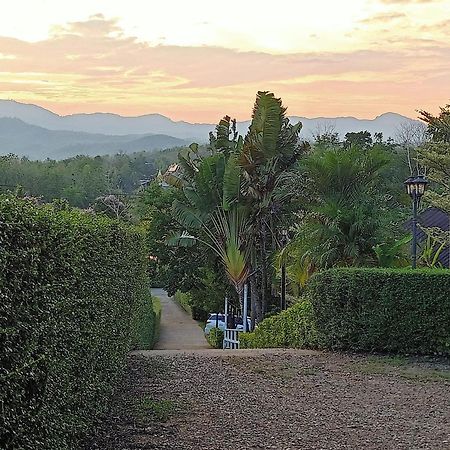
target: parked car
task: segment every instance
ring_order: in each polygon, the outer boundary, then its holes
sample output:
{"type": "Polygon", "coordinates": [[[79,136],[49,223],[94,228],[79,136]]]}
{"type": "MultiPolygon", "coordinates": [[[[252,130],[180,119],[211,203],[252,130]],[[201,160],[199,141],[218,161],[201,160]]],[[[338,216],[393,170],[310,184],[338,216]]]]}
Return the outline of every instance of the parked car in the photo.
{"type": "Polygon", "coordinates": [[[209,334],[212,328],[216,328],[216,327],[223,331],[225,331],[226,326],[225,323],[225,318],[224,314],[222,314],[210,313],[208,317],[204,331],[205,335],[209,334]]]}
{"type": "MultiPolygon", "coordinates": [[[[218,328],[224,332],[226,328],[225,319],[225,315],[220,313],[218,314],[214,313],[210,313],[207,320],[206,325],[204,329],[204,334],[207,335],[209,334],[212,328],[218,328]]],[[[242,317],[233,317],[229,316],[229,326],[232,326],[233,321],[235,329],[239,331],[243,331],[243,322],[242,317]]],[[[251,330],[251,319],[247,317],[247,331],[251,330]]]]}
{"type": "MultiPolygon", "coordinates": [[[[243,321],[241,317],[238,317],[236,320],[236,330],[241,331],[243,331],[243,321]]],[[[247,318],[247,330],[248,332],[251,328],[251,320],[248,316],[247,318]]]]}

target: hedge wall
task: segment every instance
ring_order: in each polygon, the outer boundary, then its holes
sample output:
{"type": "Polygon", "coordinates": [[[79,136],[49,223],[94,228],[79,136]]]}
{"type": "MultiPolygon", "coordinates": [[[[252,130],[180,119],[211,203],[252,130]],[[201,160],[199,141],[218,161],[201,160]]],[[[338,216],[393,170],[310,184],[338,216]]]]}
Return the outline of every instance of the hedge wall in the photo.
{"type": "Polygon", "coordinates": [[[450,270],[368,269],[333,269],[314,275],[308,285],[307,299],[278,314],[262,321],[253,333],[240,333],[240,344],[242,348],[266,348],[275,347],[320,348],[359,351],[424,354],[450,354],[450,270]]]}
{"type": "Polygon", "coordinates": [[[145,255],[140,234],[132,229],[109,219],[79,211],[57,211],[49,206],[39,207],[30,202],[2,196],[0,200],[0,336],[1,343],[0,402],[0,435],[1,449],[66,449],[76,447],[76,442],[91,426],[96,416],[104,410],[113,386],[123,367],[126,354],[133,342],[139,342],[140,318],[148,306],[149,299],[145,268],[145,255]]]}
{"type": "Polygon", "coordinates": [[[276,315],[270,317],[262,321],[253,333],[239,333],[240,348],[265,348],[288,347],[300,348],[304,347],[313,348],[317,346],[315,325],[311,303],[307,299],[302,301],[276,315]]]}
{"type": "Polygon", "coordinates": [[[450,354],[450,271],[423,269],[419,270],[401,269],[334,269],[314,275],[309,284],[309,293],[313,306],[319,344],[324,348],[403,353],[435,353],[450,354]]]}
{"type": "Polygon", "coordinates": [[[219,349],[223,348],[223,346],[224,332],[221,330],[217,328],[211,328],[210,332],[209,333],[206,337],[206,338],[208,342],[211,347],[219,349]]]}

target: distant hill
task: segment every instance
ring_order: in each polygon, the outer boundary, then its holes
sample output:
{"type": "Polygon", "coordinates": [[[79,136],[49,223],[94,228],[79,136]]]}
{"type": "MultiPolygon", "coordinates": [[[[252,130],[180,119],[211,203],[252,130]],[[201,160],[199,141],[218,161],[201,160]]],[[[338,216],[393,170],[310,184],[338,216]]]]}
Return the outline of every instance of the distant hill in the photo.
{"type": "MultiPolygon", "coordinates": [[[[182,121],[174,121],[160,114],[151,114],[133,117],[125,117],[115,114],[106,113],[80,114],[61,116],[36,105],[26,104],[10,100],[0,100],[0,117],[17,118],[29,124],[52,130],[64,130],[68,131],[120,136],[139,134],[161,134],[189,141],[207,142],[209,131],[214,131],[215,124],[201,123],[190,123],[182,121]]],[[[401,123],[414,122],[414,120],[399,114],[389,112],[372,119],[359,119],[351,117],[324,118],[326,117],[310,118],[291,116],[291,122],[296,123],[300,120],[303,124],[302,137],[309,140],[320,128],[331,127],[343,138],[345,133],[368,130],[372,133],[381,132],[385,138],[394,138],[401,123]]],[[[246,134],[250,121],[238,122],[238,129],[241,134],[246,134]]]]}
{"type": "Polygon", "coordinates": [[[140,151],[150,151],[186,145],[186,141],[170,136],[159,134],[135,135],[125,135],[119,136],[47,129],[39,126],[32,125],[16,118],[0,118],[0,154],[13,153],[20,156],[26,156],[32,159],[61,159],[81,154],[93,156],[120,152],[129,153],[140,151]]]}

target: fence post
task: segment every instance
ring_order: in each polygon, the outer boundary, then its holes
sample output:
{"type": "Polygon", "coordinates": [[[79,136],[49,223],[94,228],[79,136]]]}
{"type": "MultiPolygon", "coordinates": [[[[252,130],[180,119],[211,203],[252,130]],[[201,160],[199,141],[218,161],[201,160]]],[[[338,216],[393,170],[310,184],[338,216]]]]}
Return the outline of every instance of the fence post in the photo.
{"type": "Polygon", "coordinates": [[[223,348],[225,348],[226,331],[228,327],[228,300],[226,296],[225,299],[224,314],[225,326],[223,342],[223,348]]]}
{"type": "Polygon", "coordinates": [[[246,282],[244,285],[244,289],[243,308],[243,332],[247,332],[248,331],[247,328],[248,324],[247,323],[247,319],[248,299],[248,285],[246,282]]]}

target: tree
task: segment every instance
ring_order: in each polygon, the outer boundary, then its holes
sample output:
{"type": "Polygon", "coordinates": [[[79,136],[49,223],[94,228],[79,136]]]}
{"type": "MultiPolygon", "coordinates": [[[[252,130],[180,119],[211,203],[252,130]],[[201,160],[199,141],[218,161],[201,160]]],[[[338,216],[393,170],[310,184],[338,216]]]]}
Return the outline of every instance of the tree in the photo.
{"type": "MultiPolygon", "coordinates": [[[[427,170],[427,174],[430,179],[436,183],[436,188],[428,191],[425,197],[430,204],[444,211],[450,216],[450,105],[441,108],[440,114],[436,116],[424,111],[420,111],[422,120],[428,125],[427,132],[430,136],[431,140],[423,145],[418,149],[418,160],[427,170]]],[[[450,232],[442,230],[438,228],[427,229],[427,231],[432,237],[442,243],[446,242],[450,244],[450,232]]]]}
{"type": "Polygon", "coordinates": [[[299,140],[299,134],[302,126],[301,122],[291,125],[286,115],[286,109],[279,98],[268,92],[258,92],[253,111],[252,120],[238,159],[243,175],[243,196],[250,209],[251,256],[252,274],[251,283],[252,305],[259,322],[267,311],[272,289],[271,283],[274,276],[272,260],[275,252],[280,246],[280,239],[283,226],[289,226],[286,222],[288,205],[296,191],[283,189],[283,185],[289,177],[289,172],[293,170],[300,157],[308,151],[309,145],[299,140]]]}
{"type": "Polygon", "coordinates": [[[271,294],[271,284],[273,276],[271,257],[279,245],[279,235],[284,215],[291,193],[281,188],[288,172],[308,146],[299,142],[298,136],[302,124],[290,125],[281,101],[269,92],[258,92],[248,133],[244,139],[237,134],[235,122],[226,115],[210,136],[209,155],[201,156],[195,143],[187,150],[179,153],[179,172],[166,174],[166,181],[183,191],[183,201],[174,201],[174,213],[179,223],[188,228],[198,230],[191,236],[185,233],[174,238],[179,243],[188,242],[194,238],[208,246],[220,259],[231,282],[239,294],[251,273],[251,286],[252,311],[257,313],[258,320],[262,320],[271,294]]]}
{"type": "Polygon", "coordinates": [[[344,146],[347,148],[353,146],[357,146],[362,148],[366,148],[372,145],[372,137],[370,132],[366,130],[367,131],[352,132],[346,133],[345,136],[344,146]]]}
{"type": "Polygon", "coordinates": [[[362,150],[356,146],[345,149],[338,148],[315,152],[303,160],[300,171],[305,174],[304,182],[300,189],[304,194],[305,211],[300,215],[297,234],[291,245],[291,251],[295,257],[301,259],[304,271],[319,268],[326,268],[336,265],[358,265],[373,264],[375,260],[374,247],[378,242],[389,215],[385,197],[379,188],[383,173],[389,163],[388,154],[377,149],[362,150]]]}

